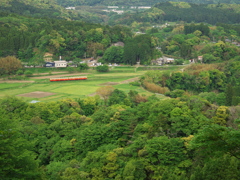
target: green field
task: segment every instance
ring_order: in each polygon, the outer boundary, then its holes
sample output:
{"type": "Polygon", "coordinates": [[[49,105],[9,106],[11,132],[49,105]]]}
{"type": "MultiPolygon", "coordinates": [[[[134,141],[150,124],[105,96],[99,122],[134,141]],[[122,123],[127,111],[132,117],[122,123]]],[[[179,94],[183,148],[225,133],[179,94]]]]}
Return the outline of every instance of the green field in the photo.
{"type": "MultiPolygon", "coordinates": [[[[17,96],[22,94],[29,93],[37,91],[40,91],[54,93],[56,94],[50,96],[39,98],[21,97],[27,101],[35,100],[42,101],[51,101],[68,98],[82,98],[90,95],[94,95],[94,94],[98,88],[103,86],[110,85],[123,91],[127,93],[131,90],[135,90],[142,94],[144,94],[148,96],[153,94],[140,87],[131,85],[127,82],[122,82],[142,75],[147,71],[143,68],[137,69],[134,67],[115,67],[111,68],[110,72],[104,73],[100,73],[93,70],[87,70],[82,73],[88,73],[86,76],[89,78],[87,80],[73,81],[49,82],[49,74],[42,74],[36,75],[28,80],[34,80],[34,83],[0,83],[0,97],[9,96],[17,96]],[[37,79],[38,77],[42,77],[42,79],[37,79]],[[115,85],[111,85],[114,81],[115,85]]],[[[80,76],[73,74],[65,74],[65,76],[80,76]]],[[[31,71],[36,71],[35,69],[31,71]]]]}

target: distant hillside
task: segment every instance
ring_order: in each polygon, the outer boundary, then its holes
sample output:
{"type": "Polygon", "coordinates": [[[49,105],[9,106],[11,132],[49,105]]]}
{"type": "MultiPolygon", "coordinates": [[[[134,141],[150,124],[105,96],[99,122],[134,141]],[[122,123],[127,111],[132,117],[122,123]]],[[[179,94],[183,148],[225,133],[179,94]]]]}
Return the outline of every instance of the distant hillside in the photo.
{"type": "MultiPolygon", "coordinates": [[[[152,6],[158,3],[167,2],[170,0],[148,0],[149,1],[143,0],[114,0],[116,1],[108,0],[66,0],[56,0],[57,3],[65,7],[70,6],[77,6],[86,5],[95,6],[102,5],[111,6],[115,5],[120,6],[152,6]]],[[[240,4],[240,1],[238,0],[181,0],[184,2],[200,4],[216,4],[220,3],[235,4],[240,4]]],[[[179,0],[171,0],[173,2],[179,2],[179,0]]]]}
{"type": "Polygon", "coordinates": [[[67,10],[56,3],[55,0],[41,0],[43,1],[37,0],[1,0],[0,5],[0,11],[10,13],[14,13],[27,16],[40,17],[56,18],[61,19],[73,19],[80,18],[76,12],[68,11],[67,10]]]}
{"type": "Polygon", "coordinates": [[[175,22],[179,21],[183,21],[188,23],[195,22],[203,22],[211,24],[221,23],[225,23],[230,24],[240,23],[239,15],[240,9],[240,5],[238,4],[233,5],[229,4],[195,4],[183,2],[167,2],[163,3],[159,3],[153,6],[154,7],[143,12],[135,13],[126,13],[121,16],[117,15],[119,16],[112,17],[111,24],[126,24],[130,25],[134,22],[147,23],[162,23],[168,21],[175,22]]]}

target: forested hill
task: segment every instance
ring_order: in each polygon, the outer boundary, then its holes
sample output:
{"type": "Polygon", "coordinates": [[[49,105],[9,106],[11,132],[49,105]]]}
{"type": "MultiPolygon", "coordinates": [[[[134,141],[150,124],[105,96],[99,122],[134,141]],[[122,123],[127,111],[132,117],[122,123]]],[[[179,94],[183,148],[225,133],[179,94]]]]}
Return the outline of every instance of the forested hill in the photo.
{"type": "Polygon", "coordinates": [[[122,16],[116,17],[113,22],[116,24],[131,24],[135,21],[141,23],[163,23],[167,21],[172,22],[181,21],[189,23],[194,22],[203,22],[211,24],[221,23],[225,23],[232,24],[240,22],[240,5],[238,4],[232,5],[234,4],[195,4],[183,2],[166,2],[155,4],[152,8],[143,12],[135,13],[127,13],[122,16]]]}
{"type": "MultiPolygon", "coordinates": [[[[170,0],[148,0],[149,1],[143,0],[114,0],[116,1],[108,0],[80,0],[82,1],[76,0],[56,0],[57,3],[63,6],[78,6],[83,5],[96,6],[100,5],[111,6],[115,5],[122,6],[152,6],[158,3],[167,2],[170,0]]],[[[240,1],[238,0],[181,0],[184,2],[200,4],[215,4],[219,3],[236,4],[240,4],[240,1]]],[[[171,0],[173,2],[179,2],[179,0],[171,0]]]]}
{"type": "Polygon", "coordinates": [[[42,1],[38,0],[1,0],[0,5],[0,12],[13,13],[27,16],[40,17],[56,18],[61,19],[81,19],[81,17],[76,13],[78,12],[71,11],[67,11],[66,9],[59,5],[53,0],[46,0],[42,1]]]}

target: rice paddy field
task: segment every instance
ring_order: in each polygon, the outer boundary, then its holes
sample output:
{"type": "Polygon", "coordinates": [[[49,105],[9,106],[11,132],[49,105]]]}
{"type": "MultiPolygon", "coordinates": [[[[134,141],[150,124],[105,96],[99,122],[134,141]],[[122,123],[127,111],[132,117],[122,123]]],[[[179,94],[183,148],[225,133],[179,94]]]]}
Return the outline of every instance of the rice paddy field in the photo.
{"type": "Polygon", "coordinates": [[[133,86],[128,83],[135,81],[145,73],[148,69],[138,69],[134,67],[115,67],[111,68],[109,72],[103,73],[96,72],[95,70],[87,70],[83,72],[70,74],[68,72],[64,71],[51,74],[52,73],[38,73],[44,71],[39,68],[37,74],[30,78],[26,81],[0,81],[0,98],[6,96],[19,96],[29,102],[33,100],[40,101],[53,101],[68,98],[82,98],[88,96],[94,96],[96,91],[100,87],[110,85],[114,87],[127,93],[131,90],[134,90],[142,94],[149,96],[153,94],[138,86],[133,86]],[[82,76],[87,76],[87,80],[65,81],[51,82],[48,80],[52,77],[67,77],[82,76]]]}

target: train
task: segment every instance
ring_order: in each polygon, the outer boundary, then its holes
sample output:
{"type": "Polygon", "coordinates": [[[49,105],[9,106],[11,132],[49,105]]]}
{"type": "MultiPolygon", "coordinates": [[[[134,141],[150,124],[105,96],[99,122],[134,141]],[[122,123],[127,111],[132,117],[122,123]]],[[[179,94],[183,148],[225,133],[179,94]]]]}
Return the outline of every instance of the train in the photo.
{"type": "Polygon", "coordinates": [[[68,77],[54,78],[50,78],[50,82],[60,81],[64,81],[79,80],[86,80],[87,78],[87,76],[80,76],[78,77],[68,77]]]}

